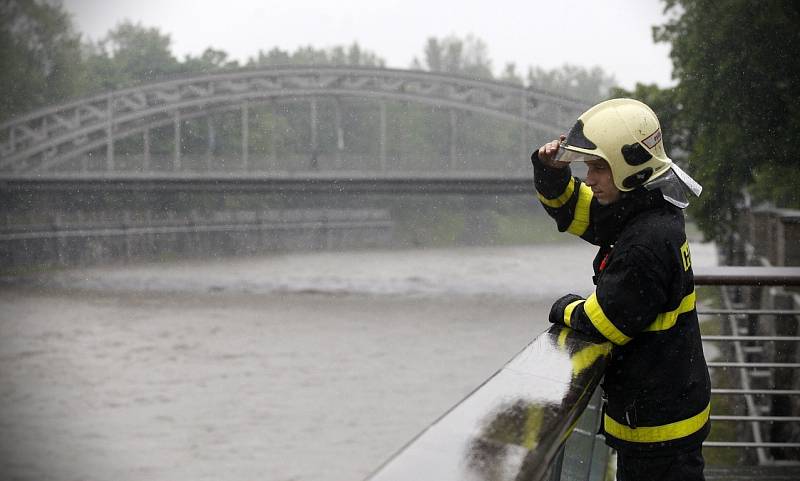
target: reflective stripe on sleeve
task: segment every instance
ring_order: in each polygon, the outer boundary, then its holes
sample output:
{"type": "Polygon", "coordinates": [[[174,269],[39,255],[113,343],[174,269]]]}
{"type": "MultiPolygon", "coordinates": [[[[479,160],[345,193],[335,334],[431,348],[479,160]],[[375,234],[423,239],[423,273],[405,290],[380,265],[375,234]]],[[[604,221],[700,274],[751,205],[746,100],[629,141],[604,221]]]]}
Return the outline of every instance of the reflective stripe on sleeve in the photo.
{"type": "Polygon", "coordinates": [[[624,441],[644,443],[661,442],[679,439],[690,435],[702,429],[708,420],[710,412],[710,402],[703,411],[692,417],[687,419],[660,426],[640,426],[636,428],[632,428],[616,421],[607,414],[604,415],[604,430],[609,434],[624,441]]]}
{"type": "Polygon", "coordinates": [[[571,327],[571,316],[574,309],[580,304],[585,302],[582,298],[567,305],[564,310],[564,324],[571,327]]]}
{"type": "Polygon", "coordinates": [[[589,213],[591,201],[593,197],[593,194],[590,188],[582,182],[579,189],[579,194],[577,203],[572,221],[566,231],[577,236],[583,235],[586,231],[588,227],[590,218],[589,213]]]}
{"type": "Polygon", "coordinates": [[[585,302],[584,307],[584,311],[596,329],[606,338],[615,344],[620,345],[624,345],[632,339],[620,331],[608,318],[603,311],[596,297],[596,293],[592,293],[585,302]]]}
{"type": "Polygon", "coordinates": [[[575,178],[571,177],[569,182],[562,194],[555,198],[551,199],[546,198],[542,194],[537,192],[537,196],[541,203],[549,207],[553,208],[557,208],[561,207],[567,203],[571,197],[574,191],[575,185],[575,178]]]}
{"type": "Polygon", "coordinates": [[[691,311],[695,309],[696,305],[696,292],[692,291],[691,293],[683,298],[677,309],[669,312],[658,314],[655,321],[644,330],[646,331],[661,331],[670,329],[676,324],[678,316],[691,311]]]}

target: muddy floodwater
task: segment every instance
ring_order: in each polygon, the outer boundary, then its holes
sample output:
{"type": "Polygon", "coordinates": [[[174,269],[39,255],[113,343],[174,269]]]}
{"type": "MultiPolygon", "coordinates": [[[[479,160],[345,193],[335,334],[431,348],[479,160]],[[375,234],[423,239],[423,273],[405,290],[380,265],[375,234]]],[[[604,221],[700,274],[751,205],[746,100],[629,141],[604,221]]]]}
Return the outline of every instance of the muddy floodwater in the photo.
{"type": "MultiPolygon", "coordinates": [[[[573,243],[545,246],[290,254],[253,258],[217,259],[78,269],[2,281],[0,295],[0,480],[170,480],[281,480],[348,481],[362,479],[401,446],[486,379],[547,326],[546,316],[553,299],[567,292],[590,293],[592,247],[573,243]]],[[[696,244],[692,253],[696,265],[714,263],[713,246],[696,244]]]]}

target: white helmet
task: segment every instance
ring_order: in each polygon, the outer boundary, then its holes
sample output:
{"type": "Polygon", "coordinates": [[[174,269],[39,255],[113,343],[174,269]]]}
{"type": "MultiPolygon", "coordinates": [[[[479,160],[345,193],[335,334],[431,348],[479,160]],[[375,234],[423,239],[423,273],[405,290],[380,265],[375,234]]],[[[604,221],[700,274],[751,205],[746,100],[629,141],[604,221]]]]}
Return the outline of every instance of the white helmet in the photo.
{"type": "MultiPolygon", "coordinates": [[[[601,102],[583,113],[569,132],[556,159],[566,162],[576,161],[594,157],[600,157],[607,161],[612,172],[615,185],[621,191],[629,191],[644,185],[649,188],[661,188],[668,201],[674,201],[667,194],[668,187],[676,177],[690,191],[698,196],[702,188],[684,172],[678,168],[668,156],[665,151],[660,124],[655,113],[646,104],[633,99],[621,98],[601,102]],[[666,173],[671,173],[659,182],[653,182],[666,173]]],[[[681,207],[688,205],[684,194],[677,202],[672,202],[681,207]]]]}

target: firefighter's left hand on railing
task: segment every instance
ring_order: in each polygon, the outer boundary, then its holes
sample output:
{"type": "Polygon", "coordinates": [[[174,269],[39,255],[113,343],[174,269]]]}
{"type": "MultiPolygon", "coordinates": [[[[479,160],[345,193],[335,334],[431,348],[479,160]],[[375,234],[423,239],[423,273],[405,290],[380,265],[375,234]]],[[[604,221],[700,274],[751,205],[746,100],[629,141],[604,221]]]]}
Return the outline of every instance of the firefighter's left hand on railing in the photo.
{"type": "Polygon", "coordinates": [[[564,314],[565,308],[571,303],[583,299],[583,297],[573,294],[568,294],[555,301],[551,308],[549,316],[549,322],[559,324],[565,324],[564,319],[564,314]]]}

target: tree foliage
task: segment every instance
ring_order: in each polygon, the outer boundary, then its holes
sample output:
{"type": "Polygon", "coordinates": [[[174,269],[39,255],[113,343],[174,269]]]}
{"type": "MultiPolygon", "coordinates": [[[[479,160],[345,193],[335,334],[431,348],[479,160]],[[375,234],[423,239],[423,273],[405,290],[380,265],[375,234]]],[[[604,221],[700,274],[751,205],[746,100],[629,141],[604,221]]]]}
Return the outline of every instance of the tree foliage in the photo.
{"type": "Polygon", "coordinates": [[[469,34],[464,39],[454,36],[450,36],[440,39],[431,36],[427,41],[424,50],[424,66],[416,57],[412,63],[412,68],[423,69],[433,72],[441,72],[468,76],[476,78],[489,79],[493,78],[491,62],[489,58],[488,48],[484,41],[469,34]]]}
{"type": "MultiPolygon", "coordinates": [[[[499,163],[519,154],[523,137],[520,124],[441,106],[402,101],[384,101],[387,129],[392,133],[380,147],[381,106],[370,99],[321,97],[313,100],[319,126],[312,142],[310,99],[282,98],[248,104],[248,146],[252,162],[285,162],[269,168],[296,168],[297,162],[311,162],[324,168],[326,162],[338,165],[346,158],[375,162],[377,152],[384,147],[387,158],[408,169],[423,169],[436,162],[445,162],[470,168],[470,162],[483,165],[494,156],[499,163]]],[[[71,20],[57,0],[0,0],[0,11],[3,15],[2,50],[4,64],[13,67],[0,71],[0,87],[14,94],[4,97],[3,114],[8,116],[80,95],[92,95],[185,74],[200,74],[237,68],[241,65],[224,51],[210,47],[198,55],[187,55],[181,60],[173,55],[171,37],[158,29],[123,20],[98,41],[81,43],[80,36],[73,31],[71,20]]],[[[182,119],[179,131],[169,124],[147,130],[151,165],[165,165],[175,150],[175,132],[179,132],[182,161],[186,166],[210,164],[212,158],[223,159],[230,165],[241,161],[244,114],[236,109],[211,111],[201,117],[182,119]]],[[[526,87],[526,80],[514,64],[507,64],[496,78],[486,43],[472,35],[464,37],[429,38],[412,68],[489,80],[496,79],[526,87]]],[[[261,50],[243,64],[249,68],[289,65],[335,65],[385,67],[386,62],[376,54],[355,43],[322,49],[307,45],[291,51],[276,48],[261,50]]],[[[527,85],[592,102],[614,80],[601,70],[567,66],[560,70],[530,70],[527,85]]],[[[118,160],[136,156],[144,149],[145,141],[139,133],[114,142],[118,160]]]]}
{"type": "Polygon", "coordinates": [[[172,54],[170,36],[162,33],[156,28],[150,28],[125,20],[119,24],[97,43],[86,45],[87,56],[86,65],[89,82],[88,90],[93,91],[115,89],[156,80],[177,73],[181,70],[178,61],[172,54]]]}
{"type": "Polygon", "coordinates": [[[0,87],[0,119],[5,119],[14,114],[64,100],[80,93],[83,79],[82,71],[80,35],[74,31],[70,17],[58,3],[29,0],[0,0],[0,87]]]}
{"type": "Polygon", "coordinates": [[[260,49],[256,56],[249,59],[246,64],[249,67],[263,67],[287,65],[338,65],[384,67],[386,61],[374,53],[364,49],[355,42],[349,46],[335,46],[328,49],[320,49],[310,46],[301,47],[292,52],[286,51],[276,47],[266,52],[260,49]]]}
{"type": "Polygon", "coordinates": [[[674,102],[678,109],[681,124],[688,136],[686,145],[694,174],[706,189],[695,211],[703,229],[710,236],[717,237],[733,218],[741,189],[746,187],[760,199],[773,201],[783,206],[800,207],[795,174],[800,167],[800,159],[796,147],[800,122],[800,55],[800,29],[800,4],[792,0],[769,0],[755,4],[746,0],[665,0],[665,12],[673,14],[665,24],[654,29],[654,39],[670,43],[674,68],[673,75],[679,82],[674,93],[674,102]]]}
{"type": "Polygon", "coordinates": [[[557,93],[561,95],[584,100],[590,103],[595,103],[607,97],[610,89],[617,84],[614,76],[606,74],[601,67],[588,68],[566,64],[559,68],[549,70],[539,67],[533,67],[529,69],[527,77],[528,84],[543,90],[557,93]]]}

